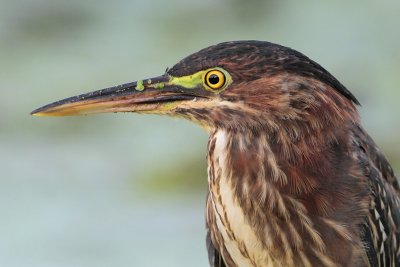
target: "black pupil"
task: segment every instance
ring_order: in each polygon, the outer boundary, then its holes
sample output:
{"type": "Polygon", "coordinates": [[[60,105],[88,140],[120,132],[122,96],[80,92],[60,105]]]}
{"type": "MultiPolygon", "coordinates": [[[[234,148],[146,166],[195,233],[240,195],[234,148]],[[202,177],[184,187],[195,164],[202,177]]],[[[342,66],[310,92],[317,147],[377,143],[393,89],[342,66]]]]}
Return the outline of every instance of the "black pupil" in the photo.
{"type": "Polygon", "coordinates": [[[218,84],[220,78],[215,74],[211,74],[208,79],[209,83],[213,85],[218,84]]]}

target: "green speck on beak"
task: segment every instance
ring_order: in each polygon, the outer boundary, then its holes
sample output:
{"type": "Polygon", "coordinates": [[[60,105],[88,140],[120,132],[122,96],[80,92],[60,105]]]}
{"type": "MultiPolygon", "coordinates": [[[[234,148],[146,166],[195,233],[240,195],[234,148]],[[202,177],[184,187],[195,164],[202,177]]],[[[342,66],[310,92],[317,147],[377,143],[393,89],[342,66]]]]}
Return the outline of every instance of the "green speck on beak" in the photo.
{"type": "Polygon", "coordinates": [[[161,82],[159,83],[154,84],[154,88],[157,89],[163,89],[165,85],[163,85],[165,84],[161,82]]]}
{"type": "Polygon", "coordinates": [[[135,88],[137,91],[143,91],[144,89],[143,81],[142,80],[139,80],[138,79],[137,84],[135,88]]]}

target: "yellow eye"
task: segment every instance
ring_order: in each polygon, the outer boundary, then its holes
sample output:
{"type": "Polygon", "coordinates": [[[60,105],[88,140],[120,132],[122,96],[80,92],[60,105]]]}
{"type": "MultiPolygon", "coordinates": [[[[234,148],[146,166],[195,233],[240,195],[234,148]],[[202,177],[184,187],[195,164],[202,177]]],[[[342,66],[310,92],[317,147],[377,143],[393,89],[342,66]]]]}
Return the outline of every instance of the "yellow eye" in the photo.
{"type": "Polygon", "coordinates": [[[208,87],[212,89],[217,90],[221,88],[225,85],[226,81],[226,79],[225,75],[222,71],[218,70],[211,70],[205,74],[205,83],[208,87]]]}

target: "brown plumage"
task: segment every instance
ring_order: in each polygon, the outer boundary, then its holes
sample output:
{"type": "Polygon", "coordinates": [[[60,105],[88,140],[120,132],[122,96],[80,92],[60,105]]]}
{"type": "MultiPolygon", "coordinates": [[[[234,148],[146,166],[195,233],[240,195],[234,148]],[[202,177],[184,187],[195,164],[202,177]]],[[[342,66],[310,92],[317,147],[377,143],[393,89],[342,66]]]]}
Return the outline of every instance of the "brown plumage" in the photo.
{"type": "Polygon", "coordinates": [[[191,64],[202,64],[202,68],[215,65],[229,70],[237,85],[221,93],[221,99],[236,103],[232,107],[228,104],[201,111],[186,109],[178,111],[212,124],[208,150],[209,182],[210,191],[207,203],[207,223],[209,231],[208,247],[212,266],[300,266],[400,266],[400,229],[399,185],[387,160],[361,126],[355,105],[357,101],[351,93],[323,68],[303,55],[288,48],[263,42],[233,42],[210,47],[183,60],[171,73],[188,70],[191,64]],[[236,219],[237,211],[230,214],[226,205],[235,205],[243,214],[243,224],[247,224],[257,239],[257,250],[269,251],[264,253],[252,252],[252,244],[247,243],[248,232],[237,234],[230,224],[236,219]],[[230,187],[231,200],[224,199],[221,186],[230,187]],[[237,249],[227,249],[226,242],[237,242],[237,249]],[[227,230],[223,235],[217,221],[227,230]],[[248,258],[248,261],[238,262],[238,258],[248,258]],[[233,251],[241,256],[231,255],[233,251]]]}
{"type": "Polygon", "coordinates": [[[383,154],[361,126],[356,106],[359,102],[344,86],[322,67],[302,54],[289,48],[266,42],[254,41],[238,41],[219,44],[202,50],[184,59],[157,80],[165,83],[167,89],[161,94],[150,85],[142,87],[154,100],[145,99],[138,102],[137,92],[130,92],[136,83],[126,85],[68,99],[40,109],[34,113],[54,113],[69,110],[61,115],[71,115],[78,105],[88,97],[97,103],[104,98],[119,103],[106,111],[135,111],[166,114],[184,117],[202,125],[210,134],[207,157],[209,190],[206,208],[207,236],[207,247],[211,266],[330,266],[400,266],[400,187],[391,167],[383,154]],[[182,83],[174,83],[172,77],[192,76],[199,71],[217,67],[231,75],[232,82],[220,91],[210,92],[205,85],[188,86],[182,83]],[[121,104],[131,94],[135,95],[129,110],[121,104]],[[165,109],[164,102],[173,103],[165,109]]]}

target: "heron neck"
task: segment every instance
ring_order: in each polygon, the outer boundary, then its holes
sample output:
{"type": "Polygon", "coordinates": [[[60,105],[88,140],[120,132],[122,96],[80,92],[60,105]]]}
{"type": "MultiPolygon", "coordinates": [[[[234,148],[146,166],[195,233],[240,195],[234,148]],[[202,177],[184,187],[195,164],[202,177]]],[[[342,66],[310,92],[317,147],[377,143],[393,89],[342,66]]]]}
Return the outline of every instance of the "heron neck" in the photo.
{"type": "MultiPolygon", "coordinates": [[[[259,246],[265,248],[266,254],[254,251],[254,258],[271,257],[279,257],[288,252],[301,251],[312,256],[324,250],[332,244],[326,244],[320,234],[325,227],[331,227],[332,234],[336,234],[340,243],[347,238],[347,229],[340,226],[349,224],[338,210],[350,213],[361,209],[350,199],[343,198],[343,192],[351,190],[350,195],[365,190],[356,184],[354,176],[349,175],[352,161],[349,151],[350,142],[340,130],[331,139],[327,133],[324,143],[316,144],[305,153],[299,153],[305,144],[317,142],[311,139],[285,144],[277,141],[277,137],[267,133],[240,132],[217,130],[210,137],[208,147],[209,198],[208,205],[208,222],[214,234],[214,241],[220,245],[220,251],[226,249],[229,255],[245,255],[247,251],[240,251],[240,246],[231,245],[240,242],[248,242],[245,247],[259,246]],[[308,247],[317,247],[316,251],[308,251],[308,247]],[[348,184],[353,184],[354,188],[349,189],[348,184]],[[320,151],[317,156],[313,151],[320,151]],[[325,196],[335,196],[330,199],[325,196]],[[299,151],[298,154],[291,151],[299,151]]],[[[356,219],[351,222],[351,227],[356,227],[358,215],[352,214],[356,219]]],[[[235,261],[243,259],[238,256],[235,261]]],[[[244,262],[241,266],[247,266],[244,262]]]]}

